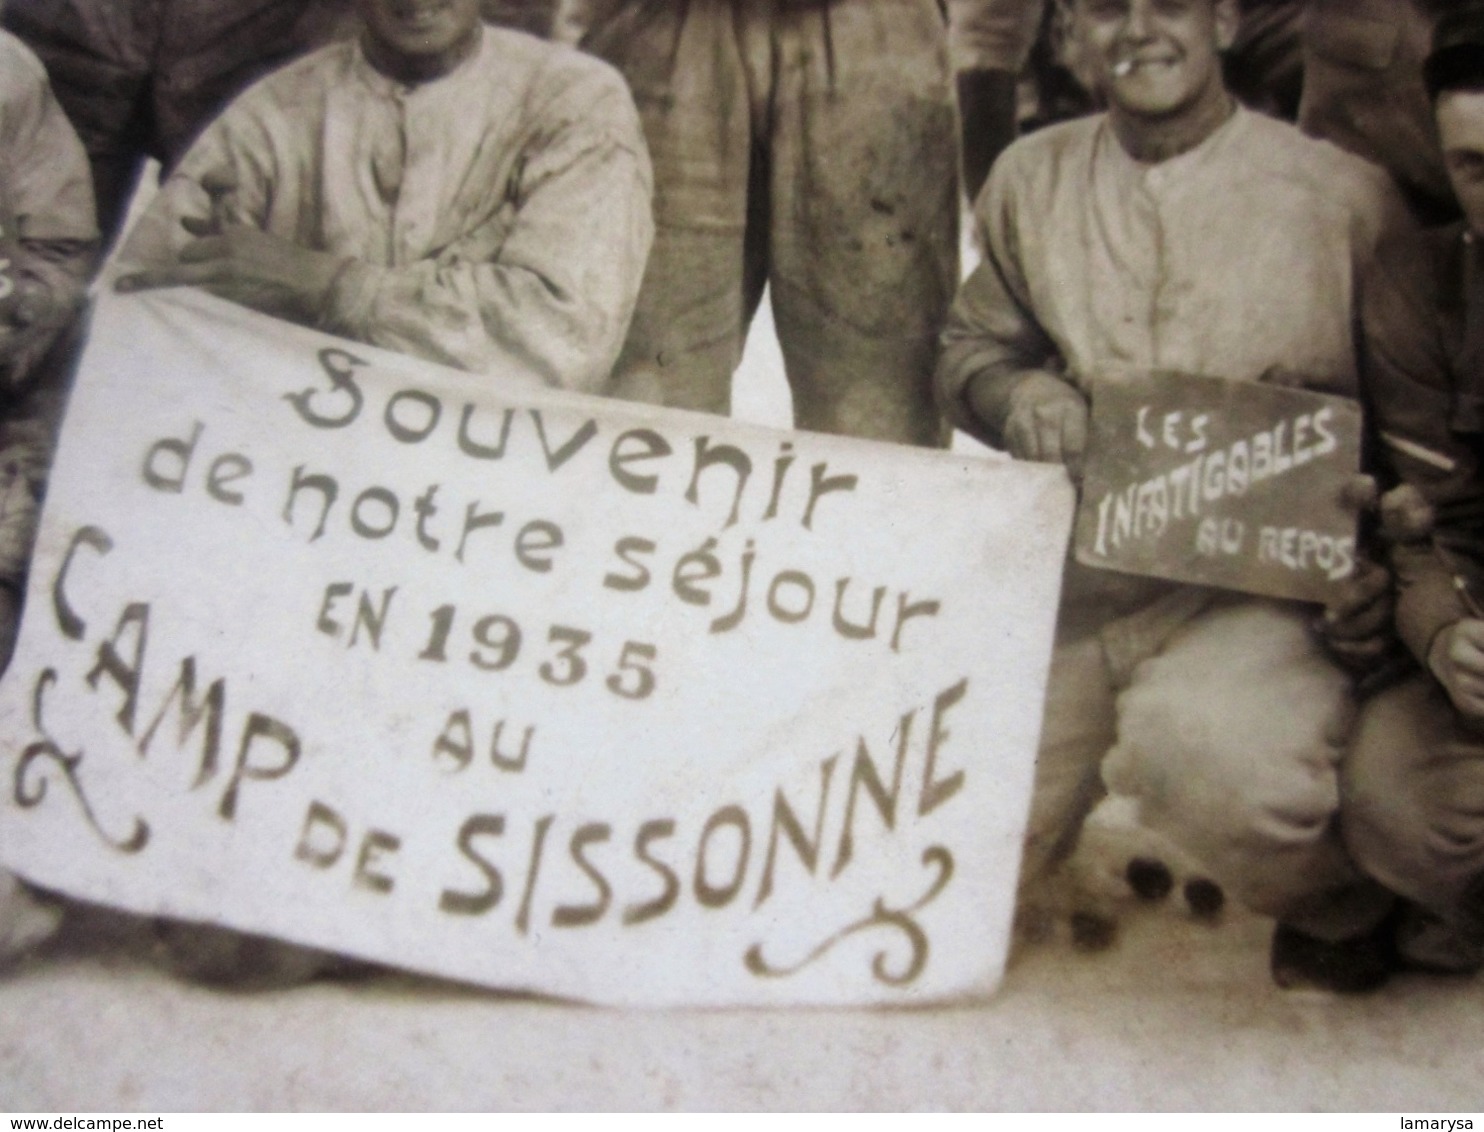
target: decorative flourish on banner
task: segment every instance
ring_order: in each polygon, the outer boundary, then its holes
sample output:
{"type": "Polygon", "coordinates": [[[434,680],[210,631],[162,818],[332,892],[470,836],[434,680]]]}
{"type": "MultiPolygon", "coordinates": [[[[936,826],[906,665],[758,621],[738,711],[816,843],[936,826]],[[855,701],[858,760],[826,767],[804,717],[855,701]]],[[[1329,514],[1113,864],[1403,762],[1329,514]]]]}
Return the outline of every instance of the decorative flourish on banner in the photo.
{"type": "Polygon", "coordinates": [[[140,852],[150,840],[150,829],[147,822],[136,816],[132,833],[125,839],[112,838],[102,827],[81,786],[77,773],[85,753],[80,750],[72,754],[65,753],[47,732],[42,720],[42,708],[45,689],[58,680],[57,670],[47,667],[38,678],[33,699],[33,725],[42,738],[28,745],[22,753],[16,767],[13,782],[13,797],[18,806],[29,809],[39,805],[46,797],[48,781],[41,773],[31,774],[33,766],[48,759],[61,769],[68,785],[77,798],[86,818],[101,840],[118,851],[130,854],[140,852]]]}
{"type": "Polygon", "coordinates": [[[931,846],[923,852],[923,863],[936,869],[936,875],[926,893],[910,906],[902,909],[889,908],[879,896],[875,901],[871,913],[844,928],[818,945],[800,961],[790,966],[774,966],[763,957],[761,943],[754,943],[745,953],[745,965],[750,972],[758,977],[780,978],[794,975],[811,965],[843,940],[857,933],[878,928],[895,928],[904,935],[910,949],[905,966],[898,974],[887,970],[888,952],[884,947],[876,953],[872,963],[873,976],[880,982],[895,987],[905,986],[916,980],[925,968],[929,951],[929,941],[926,934],[912,916],[934,901],[951,880],[954,868],[953,855],[943,846],[931,846]]]}

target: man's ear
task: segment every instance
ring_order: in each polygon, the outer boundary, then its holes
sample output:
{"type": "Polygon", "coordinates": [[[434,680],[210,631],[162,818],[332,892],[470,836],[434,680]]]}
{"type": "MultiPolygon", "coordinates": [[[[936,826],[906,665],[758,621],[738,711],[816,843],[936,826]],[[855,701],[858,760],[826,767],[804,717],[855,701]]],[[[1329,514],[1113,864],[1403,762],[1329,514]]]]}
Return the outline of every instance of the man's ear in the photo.
{"type": "Polygon", "coordinates": [[[1236,41],[1241,26],[1241,12],[1238,0],[1213,0],[1216,34],[1216,44],[1219,52],[1224,52],[1230,49],[1236,41]]]}

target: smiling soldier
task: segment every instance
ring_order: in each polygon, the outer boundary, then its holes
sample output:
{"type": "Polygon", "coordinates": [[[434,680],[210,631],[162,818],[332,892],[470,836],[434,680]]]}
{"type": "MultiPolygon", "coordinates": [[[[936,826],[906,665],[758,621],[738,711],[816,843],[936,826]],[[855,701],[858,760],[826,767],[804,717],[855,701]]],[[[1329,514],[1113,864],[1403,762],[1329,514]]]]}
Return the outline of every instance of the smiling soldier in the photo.
{"type": "MultiPolygon", "coordinates": [[[[951,315],[938,374],[942,403],[958,425],[1020,458],[1063,463],[1078,476],[1087,439],[1090,396],[1119,370],[1167,370],[1247,381],[1275,381],[1354,396],[1358,380],[1353,295],[1383,229],[1405,222],[1402,206],[1381,171],[1296,129],[1238,106],[1223,81],[1220,53],[1233,42],[1239,19],[1237,0],[1072,0],[1069,13],[1074,48],[1109,105],[1107,113],[1044,130],[1013,145],[997,163],[975,213],[985,261],[964,284],[951,315]]],[[[1334,723],[1350,708],[1350,679],[1309,631],[1314,608],[1089,570],[1072,563],[1067,569],[1049,686],[1024,876],[1032,883],[1069,849],[1103,782],[1138,799],[1142,818],[1180,843],[1250,906],[1278,918],[1272,970],[1280,984],[1314,983],[1340,990],[1367,990],[1386,976],[1378,932],[1391,898],[1355,867],[1336,832],[1337,770],[1343,751],[1334,723]]],[[[1387,574],[1375,566],[1359,574],[1332,615],[1339,652],[1364,659],[1384,618],[1387,574]]]]}
{"type": "Polygon", "coordinates": [[[193,146],[145,214],[124,258],[144,269],[119,279],[121,290],[195,284],[243,305],[364,342],[480,373],[588,392],[604,392],[631,314],[652,236],[649,166],[636,112],[621,78],[605,65],[570,50],[480,23],[478,0],[358,0],[364,28],[359,40],[334,44],[272,74],[236,100],[193,146]]]}

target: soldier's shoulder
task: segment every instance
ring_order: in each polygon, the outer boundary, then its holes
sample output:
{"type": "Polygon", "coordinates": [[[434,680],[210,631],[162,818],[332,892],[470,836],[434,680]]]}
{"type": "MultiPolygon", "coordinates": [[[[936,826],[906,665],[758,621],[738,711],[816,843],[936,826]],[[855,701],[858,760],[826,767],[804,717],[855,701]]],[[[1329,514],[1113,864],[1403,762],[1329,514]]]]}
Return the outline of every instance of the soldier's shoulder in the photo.
{"type": "Polygon", "coordinates": [[[1040,196],[1065,175],[1069,165],[1088,162],[1106,121],[1106,115],[1095,114],[1049,125],[1019,138],[1008,147],[995,162],[986,191],[993,187],[998,194],[1028,192],[1040,196]]]}
{"type": "Polygon", "coordinates": [[[483,51],[495,57],[493,61],[518,85],[525,85],[553,95],[576,89],[594,92],[627,92],[627,85],[617,70],[603,61],[572,46],[541,38],[516,29],[486,25],[483,51]]]}
{"type": "Polygon", "coordinates": [[[46,71],[40,60],[24,42],[10,32],[0,29],[0,98],[8,99],[24,92],[33,92],[47,85],[46,71]]]}
{"type": "Polygon", "coordinates": [[[1308,135],[1296,126],[1254,111],[1243,111],[1247,118],[1248,141],[1251,157],[1287,179],[1301,183],[1316,194],[1357,206],[1376,207],[1388,201],[1395,191],[1389,176],[1381,167],[1326,140],[1308,135]]]}
{"type": "Polygon", "coordinates": [[[500,77],[501,100],[514,95],[531,127],[557,129],[574,128],[619,139],[626,145],[637,146],[642,135],[637,109],[627,83],[617,70],[605,62],[568,45],[541,39],[517,30],[486,26],[483,48],[487,74],[500,77]]]}

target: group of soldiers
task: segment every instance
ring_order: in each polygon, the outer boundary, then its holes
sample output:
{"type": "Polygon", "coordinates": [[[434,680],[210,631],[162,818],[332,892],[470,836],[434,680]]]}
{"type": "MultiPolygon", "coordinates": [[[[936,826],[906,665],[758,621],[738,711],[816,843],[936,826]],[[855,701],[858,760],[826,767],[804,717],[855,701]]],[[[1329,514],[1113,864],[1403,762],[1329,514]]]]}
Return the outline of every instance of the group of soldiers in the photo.
{"type": "MultiPolygon", "coordinates": [[[[953,424],[1020,459],[1058,462],[1080,479],[1093,390],[1118,372],[1155,369],[1299,386],[1360,398],[1379,444],[1355,507],[1371,516],[1370,556],[1327,610],[1067,566],[1022,877],[1030,891],[1065,859],[1091,806],[1112,788],[1249,906],[1275,918],[1271,972],[1280,985],[1370,991],[1399,969],[1470,973],[1484,963],[1484,671],[1484,492],[1478,467],[1484,415],[1484,129],[1484,3],[1358,0],[8,0],[0,36],[0,251],[15,292],[0,296],[0,374],[5,375],[0,580],[12,625],[71,350],[68,331],[99,245],[114,237],[144,157],[163,161],[161,189],[124,239],[120,290],[192,285],[275,316],[468,370],[472,380],[519,381],[723,414],[750,322],[768,288],[799,428],[934,446],[953,424]],[[960,286],[958,227],[965,187],[983,260],[960,286]]],[[[169,946],[187,969],[229,979],[246,962],[242,948],[175,924],[169,946]]]]}

